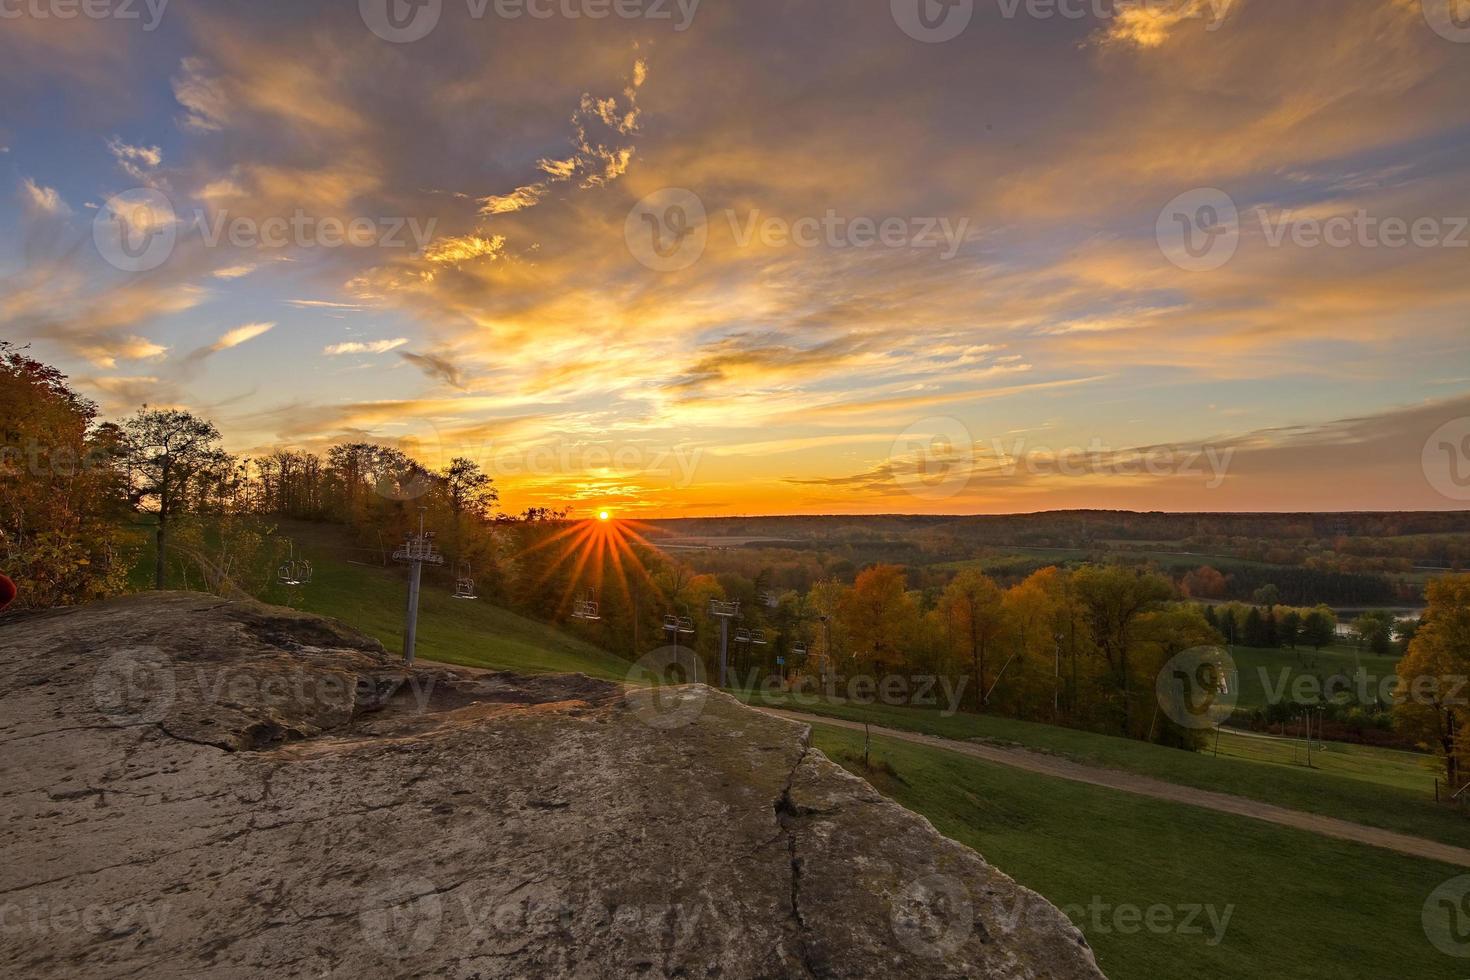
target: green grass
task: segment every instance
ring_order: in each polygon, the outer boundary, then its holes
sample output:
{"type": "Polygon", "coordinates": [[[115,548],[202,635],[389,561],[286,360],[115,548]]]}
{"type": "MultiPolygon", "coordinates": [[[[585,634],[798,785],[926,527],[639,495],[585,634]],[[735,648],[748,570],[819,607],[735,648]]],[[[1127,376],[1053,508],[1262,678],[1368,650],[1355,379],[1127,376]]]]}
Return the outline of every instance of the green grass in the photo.
{"type": "Polygon", "coordinates": [[[1436,887],[1464,870],[1228,815],[1129,795],[993,765],[939,749],[874,737],[874,763],[891,767],[896,776],[861,769],[862,734],[814,725],[814,744],[899,803],[929,818],[940,832],[971,847],[1008,874],[1070,913],[1093,947],[1102,970],[1113,980],[1233,977],[1463,977],[1463,963],[1445,958],[1426,939],[1419,919],[1424,901],[1436,887]],[[1203,935],[1142,929],[1127,936],[1111,926],[1113,909],[1124,906],[1152,907],[1214,906],[1218,917],[1231,910],[1221,942],[1210,945],[1216,931],[1203,916],[1203,935]],[[1099,929],[1086,909],[1096,903],[1109,908],[1099,929]]]}
{"type": "Polygon", "coordinates": [[[1238,706],[1244,708],[1264,708],[1273,695],[1289,700],[1296,700],[1298,678],[1308,676],[1316,677],[1317,685],[1303,687],[1302,691],[1310,694],[1305,700],[1315,700],[1309,692],[1323,689],[1330,678],[1339,675],[1348,679],[1354,692],[1359,688],[1356,679],[1359,668],[1366,672],[1369,696],[1379,693],[1384,679],[1392,681],[1400,655],[1377,655],[1367,651],[1358,652],[1347,646],[1336,646],[1317,651],[1305,647],[1297,650],[1252,648],[1237,646],[1230,651],[1240,676],[1238,706]]]}
{"type": "Polygon", "coordinates": [[[948,716],[937,710],[791,696],[742,693],[738,696],[755,703],[961,740],[974,739],[1021,746],[1062,756],[1082,763],[1140,774],[1182,785],[1236,795],[1470,848],[1470,820],[1454,810],[1434,803],[1434,772],[1421,770],[1416,784],[1413,762],[1428,757],[1344,747],[1319,759],[1314,749],[1314,769],[1291,764],[1287,747],[1240,750],[1238,755],[1189,752],[1129,739],[998,717],[964,713],[948,716]]]}
{"type": "MultiPolygon", "coordinates": [[[[1421,796],[1440,770],[1434,758],[1416,753],[1338,742],[1314,743],[1311,752],[1312,766],[1324,773],[1405,791],[1421,796]]],[[[1231,732],[1227,729],[1220,732],[1219,753],[1221,758],[1241,759],[1259,763],[1284,766],[1304,766],[1307,758],[1306,743],[1300,738],[1265,737],[1231,732]]],[[[1212,737],[1206,753],[1213,755],[1215,743],[1212,737]]]]}
{"type": "MultiPolygon", "coordinates": [[[[453,600],[446,572],[426,573],[421,588],[416,651],[418,658],[456,665],[517,671],[523,673],[583,673],[600,679],[623,680],[631,664],[585,641],[482,600],[453,600]]],[[[389,651],[402,651],[408,573],[405,567],[353,563],[354,559],[376,559],[376,553],[354,551],[340,527],[292,522],[280,531],[295,540],[298,553],[312,560],[315,575],[308,586],[291,589],[272,583],[262,600],[338,619],[378,639],[389,651]]],[[[152,541],[145,544],[132,580],[136,588],[151,588],[152,541]]],[[[170,562],[170,576],[178,576],[177,562],[170,562]]],[[[190,584],[171,579],[170,588],[190,584]]]]}

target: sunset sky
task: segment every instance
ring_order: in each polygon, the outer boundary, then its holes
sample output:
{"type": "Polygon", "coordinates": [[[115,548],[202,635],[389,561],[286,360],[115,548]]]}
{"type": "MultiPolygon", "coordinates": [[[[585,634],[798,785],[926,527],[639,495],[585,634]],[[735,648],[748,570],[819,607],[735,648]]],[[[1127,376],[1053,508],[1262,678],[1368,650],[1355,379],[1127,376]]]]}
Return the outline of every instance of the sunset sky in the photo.
{"type": "Polygon", "coordinates": [[[495,475],[509,508],[552,503],[632,515],[1027,511],[1068,507],[1198,510],[1463,509],[1425,469],[1426,440],[1470,413],[1470,32],[1442,19],[1439,0],[1183,0],[1066,16],[1035,4],[980,0],[952,39],[923,38],[903,0],[621,0],[644,17],[563,15],[613,7],[609,0],[542,0],[551,17],[509,17],[465,0],[433,0],[398,12],[438,19],[419,40],[380,38],[383,0],[135,2],[138,19],[22,15],[0,19],[0,334],[61,368],[111,416],[148,404],[187,406],[218,421],[230,450],[250,454],[365,439],[407,448],[431,464],[466,455],[495,475]],[[157,267],[135,272],[109,263],[110,198],[152,191],[173,208],[175,244],[157,267]],[[1228,262],[1182,256],[1169,243],[1172,201],[1193,212],[1223,196],[1239,210],[1228,262]],[[213,236],[235,220],[246,230],[296,215],[321,229],[278,245],[213,236]],[[329,246],[324,218],[373,228],[372,241],[329,246]],[[1351,241],[1312,242],[1309,231],[1338,216],[1355,220],[1351,241]],[[1389,218],[1421,229],[1420,241],[1392,246],[1389,218]],[[1128,465],[1142,449],[1154,472],[1128,465]]]}

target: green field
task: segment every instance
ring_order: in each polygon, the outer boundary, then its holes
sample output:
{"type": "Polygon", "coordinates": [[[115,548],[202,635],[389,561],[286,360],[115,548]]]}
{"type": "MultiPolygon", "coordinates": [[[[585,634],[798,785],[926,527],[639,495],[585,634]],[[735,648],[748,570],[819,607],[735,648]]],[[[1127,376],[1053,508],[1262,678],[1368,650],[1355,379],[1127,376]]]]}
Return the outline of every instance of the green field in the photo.
{"type": "Polygon", "coordinates": [[[929,818],[940,832],[972,847],[1005,872],[1070,913],[1095,950],[1102,970],[1114,980],[1202,977],[1368,978],[1465,976],[1464,964],[1441,955],[1425,938],[1420,918],[1424,901],[1437,886],[1463,872],[1459,869],[1246,819],[1072,783],[994,765],[942,750],[874,737],[874,761],[894,770],[866,772],[861,765],[862,733],[816,726],[813,744],[901,804],[929,818]],[[1224,937],[1201,915],[1201,934],[1142,928],[1124,935],[1113,916],[1120,907],[1167,907],[1178,924],[1188,906],[1213,906],[1224,937]]]}
{"type": "Polygon", "coordinates": [[[1222,733],[1222,753],[1190,752],[1128,739],[992,716],[963,713],[950,716],[933,709],[857,704],[845,701],[740,692],[740,696],[755,703],[961,740],[972,739],[1048,752],[1086,764],[1132,772],[1187,786],[1227,793],[1470,848],[1470,822],[1460,813],[1434,803],[1434,773],[1427,768],[1416,771],[1415,764],[1428,765],[1428,757],[1339,744],[1319,759],[1314,748],[1313,769],[1292,763],[1290,742],[1243,745],[1247,736],[1222,733]]]}
{"type": "Polygon", "coordinates": [[[1356,651],[1349,645],[1337,645],[1318,651],[1305,647],[1297,650],[1255,648],[1236,646],[1230,649],[1238,671],[1239,689],[1238,707],[1264,709],[1273,693],[1288,701],[1297,699],[1298,677],[1313,676],[1318,684],[1304,687],[1303,691],[1321,690],[1330,678],[1341,676],[1351,682],[1353,692],[1358,690],[1357,670],[1365,671],[1370,695],[1380,693],[1383,680],[1392,681],[1399,654],[1377,655],[1367,651],[1356,651]]]}

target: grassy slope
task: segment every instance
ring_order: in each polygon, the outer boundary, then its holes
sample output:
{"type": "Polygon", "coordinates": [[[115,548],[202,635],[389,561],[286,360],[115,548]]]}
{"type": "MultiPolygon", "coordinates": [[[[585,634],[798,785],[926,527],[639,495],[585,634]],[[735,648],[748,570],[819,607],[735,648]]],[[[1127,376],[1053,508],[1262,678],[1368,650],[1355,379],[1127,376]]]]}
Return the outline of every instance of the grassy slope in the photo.
{"type": "Polygon", "coordinates": [[[878,736],[873,740],[875,760],[890,765],[899,778],[861,769],[862,734],[815,726],[815,745],[903,805],[928,817],[941,832],[974,848],[1013,877],[1063,908],[1099,901],[1109,906],[1214,905],[1219,915],[1234,905],[1222,942],[1213,946],[1207,918],[1204,935],[1136,933],[1129,935],[1090,924],[1090,913],[1069,909],[1095,949],[1102,969],[1114,980],[1201,977],[1447,977],[1463,975],[1427,942],[1420,923],[1421,906],[1433,889],[1462,870],[1235,817],[1056,780],[878,736]]]}
{"type": "MultiPolygon", "coordinates": [[[[1311,754],[1312,766],[1325,773],[1407,791],[1421,797],[1430,792],[1432,781],[1441,771],[1436,759],[1421,754],[1339,742],[1313,743],[1311,754]]],[[[1305,745],[1301,738],[1257,737],[1223,730],[1219,737],[1219,756],[1278,765],[1304,767],[1307,755],[1305,745]]],[[[1207,754],[1213,754],[1214,742],[1212,738],[1207,754]]]]}
{"type": "Polygon", "coordinates": [[[1182,785],[1219,791],[1470,847],[1470,820],[1433,802],[1433,774],[1425,769],[1415,791],[1411,758],[1396,753],[1385,759],[1368,750],[1356,753],[1343,749],[1319,760],[1323,767],[1310,769],[1285,762],[1289,747],[1262,747],[1259,758],[1187,752],[1132,740],[991,716],[962,714],[946,717],[937,710],[884,706],[759,694],[755,702],[962,740],[976,738],[1050,752],[1085,763],[1143,774],[1182,785]]]}
{"type": "MultiPolygon", "coordinates": [[[[626,661],[551,626],[533,621],[484,601],[452,600],[445,572],[426,573],[421,589],[417,650],[419,658],[451,664],[538,673],[578,672],[605,679],[623,680],[631,666],[626,661]]],[[[282,530],[297,542],[298,553],[311,559],[315,575],[310,585],[294,590],[273,584],[262,599],[339,619],[377,638],[390,652],[402,650],[407,581],[406,567],[351,563],[376,556],[352,549],[343,530],[334,526],[293,523],[282,530]]],[[[143,550],[132,581],[136,588],[151,588],[152,542],[138,538],[143,550]]],[[[170,587],[183,587],[189,583],[170,581],[170,587]]],[[[177,575],[176,563],[171,563],[170,575],[177,575]]]]}

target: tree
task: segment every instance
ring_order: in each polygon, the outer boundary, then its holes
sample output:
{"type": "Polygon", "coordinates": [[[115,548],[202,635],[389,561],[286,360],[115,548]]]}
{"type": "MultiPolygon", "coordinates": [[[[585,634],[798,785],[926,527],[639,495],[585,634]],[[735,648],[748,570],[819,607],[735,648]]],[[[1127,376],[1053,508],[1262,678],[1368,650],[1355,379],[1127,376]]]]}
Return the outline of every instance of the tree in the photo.
{"type": "Polygon", "coordinates": [[[977,689],[975,693],[977,708],[987,703],[990,688],[988,670],[988,652],[1004,629],[1005,613],[1002,593],[994,581],[978,571],[967,569],[959,573],[943,594],[940,601],[952,638],[962,648],[972,668],[977,689]]]}
{"type": "Polygon", "coordinates": [[[1332,610],[1325,607],[1317,607],[1309,612],[1303,621],[1301,637],[1303,642],[1319,651],[1333,642],[1336,637],[1337,616],[1332,610]]]}
{"type": "Polygon", "coordinates": [[[1419,619],[1404,619],[1395,623],[1393,631],[1395,638],[1399,643],[1401,650],[1406,652],[1416,635],[1421,623],[1419,619]]]}
{"type": "Polygon", "coordinates": [[[1302,635],[1303,625],[1303,616],[1297,611],[1291,608],[1282,617],[1279,624],[1279,636],[1282,643],[1294,651],[1302,635]]]}
{"type": "Polygon", "coordinates": [[[1371,611],[1359,616],[1353,623],[1353,630],[1360,643],[1376,654],[1385,655],[1391,651],[1393,629],[1395,618],[1391,613],[1380,611],[1371,611]]]}
{"type": "Polygon", "coordinates": [[[1470,672],[1470,575],[1446,576],[1430,582],[1426,590],[1429,605],[1420,626],[1396,672],[1400,681],[1399,698],[1394,710],[1400,729],[1443,757],[1447,779],[1452,789],[1460,787],[1464,772],[1463,761],[1468,747],[1464,728],[1468,713],[1464,679],[1470,672]]]}
{"type": "Polygon", "coordinates": [[[145,408],[123,422],[131,498],[136,506],[152,508],[157,517],[154,579],[156,588],[164,589],[168,527],[171,521],[199,503],[194,496],[208,480],[231,466],[231,459],[219,446],[220,435],[213,423],[182,410],[150,410],[145,408]]]}
{"type": "Polygon", "coordinates": [[[904,568],[892,565],[874,565],[859,573],[852,588],[843,595],[839,606],[846,633],[854,643],[854,654],[866,660],[875,668],[885,668],[902,663],[906,649],[918,631],[918,609],[906,591],[904,568]]]}
{"type": "Polygon", "coordinates": [[[19,608],[45,608],[104,597],[123,590],[127,567],[118,519],[126,512],[126,497],[120,476],[117,428],[107,424],[95,425],[96,405],[72,391],[64,374],[0,340],[0,550],[5,570],[19,585],[19,608]]]}
{"type": "Polygon", "coordinates": [[[1130,656],[1136,642],[1135,632],[1142,617],[1160,608],[1173,594],[1169,581],[1153,574],[1139,574],[1127,568],[1087,566],[1074,573],[1072,582],[1091,622],[1093,635],[1113,671],[1117,688],[1122,698],[1121,724],[1124,731],[1129,732],[1132,720],[1130,656]]]}
{"type": "Polygon", "coordinates": [[[1253,600],[1256,605],[1268,608],[1273,607],[1281,602],[1280,591],[1275,584],[1268,583],[1256,589],[1253,594],[1253,600]]]}
{"type": "Polygon", "coordinates": [[[455,517],[466,515],[483,520],[489,518],[499,500],[499,492],[493,485],[493,479],[485,474],[478,464],[466,458],[456,457],[439,475],[450,508],[455,517]]]}
{"type": "Polygon", "coordinates": [[[464,517],[480,523],[490,520],[494,509],[499,500],[499,494],[490,477],[486,475],[478,464],[467,458],[457,457],[436,476],[450,511],[452,525],[451,530],[455,559],[465,558],[462,542],[464,517]]]}
{"type": "Polygon", "coordinates": [[[1262,648],[1269,646],[1265,625],[1265,621],[1259,609],[1253,606],[1249,611],[1246,618],[1244,630],[1244,644],[1249,647],[1262,648]]]}
{"type": "Polygon", "coordinates": [[[1211,566],[1203,566],[1184,575],[1181,586],[1186,595],[1196,598],[1223,598],[1227,595],[1228,583],[1224,575],[1211,566]]]}

